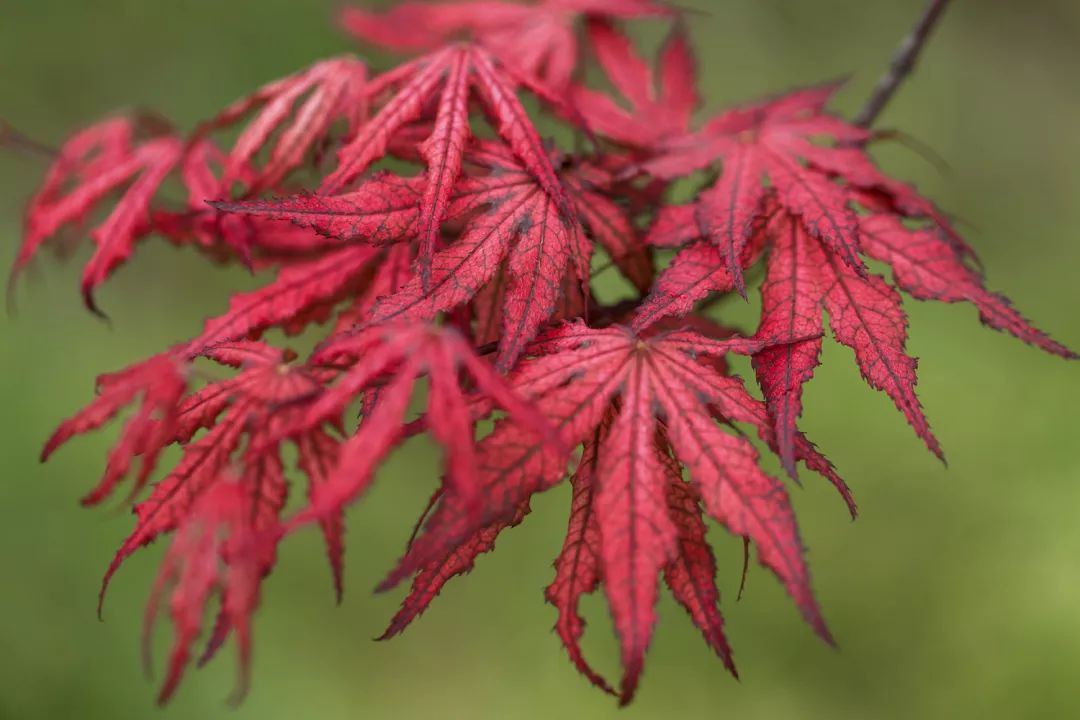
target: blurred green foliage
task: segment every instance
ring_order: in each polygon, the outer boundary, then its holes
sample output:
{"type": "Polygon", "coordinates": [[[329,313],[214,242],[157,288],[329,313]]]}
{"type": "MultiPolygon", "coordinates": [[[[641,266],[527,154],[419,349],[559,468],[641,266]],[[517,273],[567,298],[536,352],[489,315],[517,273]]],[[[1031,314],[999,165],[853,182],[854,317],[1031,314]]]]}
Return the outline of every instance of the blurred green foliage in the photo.
{"type": "MultiPolygon", "coordinates": [[[[805,427],[852,483],[864,512],[854,525],[822,482],[794,491],[822,605],[840,645],[836,651],[814,639],[773,579],[754,566],[743,601],[735,603],[741,545],[717,529],[726,617],[743,680],[729,679],[679,611],[666,599],[640,696],[625,712],[575,674],[549,630],[555,618],[541,598],[565,522],[567,494],[560,489],[539,500],[526,526],[509,533],[468,579],[454,581],[429,613],[399,640],[372,644],[399,599],[368,592],[399,551],[432,482],[437,457],[425,446],[399,455],[349,521],[347,599],[336,608],[315,532],[288,542],[257,617],[253,692],[237,712],[223,706],[232,678],[229,653],[188,679],[172,706],[155,712],[152,685],[140,676],[137,647],[143,605],[161,546],[135,557],[115,581],[103,624],[93,612],[100,573],[131,522],[125,509],[84,511],[74,501],[98,478],[108,437],[78,440],[44,468],[36,463],[37,448],[56,422],[90,397],[93,378],[193,334],[204,316],[222,310],[229,290],[255,282],[240,271],[209,267],[197,256],[148,243],[99,296],[113,323],[107,326],[80,309],[77,263],[40,264],[38,276],[18,287],[18,311],[4,323],[0,352],[0,429],[7,472],[0,490],[0,718],[409,718],[664,717],[813,718],[1080,717],[1080,462],[1077,457],[1080,368],[980,328],[972,308],[908,305],[912,318],[911,351],[922,358],[920,393],[952,464],[946,471],[925,451],[885,398],[863,387],[845,349],[831,347],[808,393],[805,427]]],[[[944,155],[952,169],[943,174],[902,146],[879,149],[888,170],[913,181],[958,216],[989,269],[991,286],[1006,291],[1030,317],[1062,341],[1080,347],[1080,171],[1080,6],[1072,0],[955,2],[914,77],[888,109],[880,124],[903,129],[944,155]]],[[[0,18],[0,116],[49,143],[119,106],[155,107],[186,128],[262,82],[352,46],[330,23],[333,2],[282,0],[97,0],[5,0],[0,18]]],[[[710,12],[691,21],[709,108],[798,85],[851,74],[837,108],[857,109],[923,0],[681,0],[710,12]]],[[[42,174],[37,159],[0,155],[0,229],[6,262],[15,255],[21,204],[42,174]]],[[[611,671],[616,657],[601,599],[586,605],[591,624],[587,647],[611,671]]],[[[717,311],[734,322],[752,323],[753,310],[731,301],[717,311]]]]}

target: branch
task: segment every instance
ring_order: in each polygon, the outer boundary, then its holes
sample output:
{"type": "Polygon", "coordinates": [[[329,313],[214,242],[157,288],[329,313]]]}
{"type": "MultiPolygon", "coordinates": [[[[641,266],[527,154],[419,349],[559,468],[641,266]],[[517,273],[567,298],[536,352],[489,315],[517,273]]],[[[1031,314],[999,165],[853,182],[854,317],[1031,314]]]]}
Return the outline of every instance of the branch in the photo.
{"type": "Polygon", "coordinates": [[[900,44],[887,71],[880,79],[873,93],[856,117],[854,123],[861,127],[868,127],[872,125],[905,79],[913,71],[919,55],[932,31],[938,22],[950,0],[929,0],[928,4],[916,25],[900,44]]]}

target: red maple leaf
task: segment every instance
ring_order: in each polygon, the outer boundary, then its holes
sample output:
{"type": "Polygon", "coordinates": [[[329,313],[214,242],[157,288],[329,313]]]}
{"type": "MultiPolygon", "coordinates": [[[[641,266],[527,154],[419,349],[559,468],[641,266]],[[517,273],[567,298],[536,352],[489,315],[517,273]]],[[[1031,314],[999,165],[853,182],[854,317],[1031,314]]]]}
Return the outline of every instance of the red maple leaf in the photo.
{"type": "Polygon", "coordinates": [[[781,207],[799,218],[809,233],[826,245],[829,252],[860,274],[866,274],[860,255],[857,217],[849,202],[849,194],[836,180],[856,188],[877,192],[904,216],[933,218],[950,236],[957,237],[946,219],[934,206],[908,186],[885,177],[874,165],[860,145],[872,137],[869,132],[825,112],[824,107],[839,85],[833,84],[796,91],[773,99],[728,111],[708,122],[700,131],[670,140],[654,159],[641,164],[643,169],[662,178],[677,177],[722,160],[723,169],[715,183],[700,194],[696,202],[697,222],[722,254],[737,290],[746,295],[740,260],[769,192],[763,180],[767,178],[781,207]]]}
{"type": "Polygon", "coordinates": [[[169,607],[176,637],[170,657],[167,675],[158,697],[159,703],[166,703],[175,691],[190,660],[192,644],[200,633],[206,607],[215,591],[220,597],[219,621],[226,630],[217,630],[223,642],[225,633],[236,635],[239,652],[240,679],[234,693],[234,701],[239,701],[247,691],[251,649],[250,618],[257,605],[260,581],[275,563],[274,552],[262,542],[263,532],[271,526],[285,501],[286,487],[280,466],[267,463],[254,475],[243,478],[223,478],[188,507],[162,563],[151,594],[144,623],[145,653],[149,657],[149,637],[157,616],[161,595],[171,588],[169,607]]]}
{"type": "MultiPolygon", "coordinates": [[[[758,547],[760,561],[776,573],[818,634],[829,637],[812,595],[791,508],[782,485],[759,469],[757,452],[745,438],[724,432],[717,421],[751,423],[767,438],[772,438],[764,408],[752,399],[738,380],[722,375],[696,358],[761,351],[767,344],[761,340],[714,340],[686,330],[642,338],[623,328],[598,330],[571,323],[549,331],[533,345],[511,378],[513,387],[554,423],[567,447],[586,442],[585,463],[595,463],[593,470],[579,470],[577,484],[596,482],[596,491],[589,501],[600,539],[597,571],[606,591],[623,649],[624,674],[620,694],[623,703],[632,698],[654,624],[657,574],[666,571],[678,598],[689,603],[685,582],[699,582],[704,559],[697,553],[691,571],[685,554],[700,538],[695,523],[687,524],[685,492],[679,488],[676,517],[668,500],[675,477],[666,446],[689,471],[695,500],[699,495],[709,515],[758,547]]],[[[453,567],[468,568],[460,554],[474,555],[493,542],[492,532],[515,524],[532,494],[548,489],[565,477],[566,454],[524,440],[520,427],[503,422],[478,445],[479,483],[485,503],[478,515],[453,495],[444,496],[419,538],[381,587],[391,587],[418,570],[417,583],[391,633],[417,614],[433,596],[429,577],[443,577],[448,558],[456,558],[453,567]]],[[[719,650],[723,647],[714,609],[694,606],[690,612],[719,650]]],[[[572,658],[583,666],[576,647],[579,625],[564,618],[560,623],[572,658]]],[[[593,574],[577,580],[570,600],[595,585],[593,574]]],[[[817,455],[804,440],[800,449],[816,461],[817,455]]],[[[586,531],[572,518],[571,535],[586,531]]],[[[562,576],[555,585],[572,581],[562,576]]]]}
{"type": "Polygon", "coordinates": [[[584,175],[566,171],[562,176],[570,196],[576,220],[566,220],[557,205],[536,180],[513,157],[496,146],[484,146],[469,155],[469,163],[479,171],[462,180],[459,193],[452,199],[450,215],[470,217],[459,238],[431,258],[431,281],[427,288],[419,276],[375,306],[371,318],[376,321],[394,318],[426,318],[468,302],[494,277],[501,263],[506,262],[506,278],[501,300],[502,322],[498,366],[508,369],[542,325],[556,314],[559,300],[566,295],[562,280],[569,276],[585,287],[589,279],[591,247],[586,238],[586,226],[593,237],[640,285],[647,286],[651,273],[646,256],[634,237],[633,227],[618,206],[605,198],[584,175]]]}
{"type": "Polygon", "coordinates": [[[12,277],[27,265],[43,243],[66,226],[79,226],[93,209],[107,197],[119,191],[121,196],[104,221],[90,232],[96,250],[84,269],[81,286],[86,305],[95,310],[92,292],[120,264],[130,255],[134,245],[150,228],[151,201],[161,184],[179,162],[183,143],[171,135],[157,135],[141,141],[136,138],[146,129],[158,131],[149,120],[114,118],[75,134],[62,147],[42,186],[27,208],[23,243],[13,266],[12,277]]]}
{"type": "Polygon", "coordinates": [[[308,152],[326,142],[333,123],[340,119],[346,120],[351,133],[356,133],[366,120],[368,97],[366,65],[352,57],[346,56],[319,62],[294,75],[269,83],[250,95],[237,101],[200,126],[195,133],[197,138],[218,129],[232,126],[254,111],[254,116],[240,134],[226,157],[217,192],[207,194],[206,199],[219,199],[230,195],[229,189],[234,182],[243,182],[249,194],[278,187],[288,173],[300,166],[308,152]],[[260,169],[252,164],[259,152],[272,143],[271,155],[260,169]],[[290,119],[293,107],[298,104],[294,116],[290,119]]]}
{"type": "Polygon", "coordinates": [[[1034,327],[1015,310],[1008,299],[985,288],[981,275],[966,264],[964,255],[958,252],[951,238],[931,227],[912,228],[907,226],[890,213],[868,215],[859,220],[865,255],[891,266],[896,286],[917,299],[944,302],[968,302],[976,307],[984,324],[1012,335],[1047,352],[1067,358],[1077,358],[1076,354],[1034,327]]]}
{"type": "Polygon", "coordinates": [[[180,363],[167,352],[113,374],[102,375],[97,379],[98,397],[84,409],[60,425],[45,444],[41,454],[42,461],[46,460],[61,446],[74,437],[98,429],[113,419],[128,405],[136,401],[140,403],[139,411],[128,420],[118,440],[109,453],[105,474],[99,483],[82,501],[87,505],[97,504],[109,496],[118,484],[128,473],[134,458],[141,456],[141,466],[131,494],[133,498],[150,478],[162,449],[171,442],[175,424],[180,421],[175,410],[186,389],[187,384],[180,363]]]}
{"type": "MultiPolygon", "coordinates": [[[[160,700],[166,702],[181,678],[212,591],[218,589],[222,596],[218,622],[203,659],[208,659],[231,632],[238,637],[241,671],[240,696],[246,686],[250,639],[249,618],[255,607],[258,583],[274,564],[274,545],[287,492],[278,442],[279,427],[288,421],[290,410],[320,390],[319,374],[288,365],[289,356],[259,343],[224,343],[205,354],[217,363],[243,369],[236,377],[212,383],[181,400],[175,391],[154,406],[162,416],[152,420],[147,412],[150,390],[142,412],[128,426],[144,429],[137,446],[156,455],[165,444],[182,444],[182,458],[172,472],[155,484],[147,499],[135,505],[136,525],[115,556],[103,578],[100,596],[102,603],[111,578],[128,556],[164,534],[175,534],[147,609],[146,642],[157,610],[158,598],[167,585],[175,585],[170,604],[176,635],[160,700]],[[197,439],[191,439],[204,427],[210,430],[197,439]]],[[[317,493],[336,457],[338,441],[319,426],[294,438],[299,451],[298,467],[309,477],[309,492],[317,493]]],[[[336,588],[340,594],[342,562],[341,513],[321,517],[336,588]]],[[[165,384],[176,359],[161,357],[126,371],[127,386],[154,381],[154,388],[165,384]]],[[[78,416],[66,433],[87,431],[101,423],[100,400],[78,416]]],[[[128,434],[114,447],[113,455],[134,445],[128,434]]],[[[108,489],[104,484],[92,497],[96,500],[108,489]]]]}
{"type": "MultiPolygon", "coordinates": [[[[742,268],[752,264],[767,244],[767,272],[762,288],[762,314],[758,335],[769,338],[789,338],[792,342],[765,349],[754,356],[754,365],[777,431],[780,455],[789,473],[795,474],[793,440],[802,407],[802,389],[819,364],[821,339],[802,339],[823,333],[822,311],[828,313],[835,340],[852,348],[865,381],[891,398],[929,448],[941,458],[942,451],[927,422],[915,392],[916,361],[906,353],[907,322],[898,292],[880,276],[859,274],[829,253],[828,246],[812,236],[798,217],[767,208],[768,223],[759,217],[743,250],[742,268]]],[[[889,211],[860,218],[859,224],[866,256],[892,266],[897,286],[919,299],[974,303],[985,323],[1060,356],[1075,357],[1073,353],[1030,325],[1003,297],[985,290],[980,276],[966,264],[964,256],[941,229],[930,226],[919,229],[908,228],[889,211]]],[[[735,285],[725,260],[700,228],[679,224],[680,219],[688,220],[689,207],[672,207],[659,216],[646,240],[658,245],[675,245],[690,240],[660,277],[635,319],[635,327],[645,327],[662,317],[686,315],[709,293],[731,291],[735,285]]],[[[866,205],[876,200],[859,195],[866,205]]],[[[770,208],[771,195],[763,207],[770,208]]]]}
{"type": "MultiPolygon", "coordinates": [[[[436,245],[441,225],[447,214],[449,202],[462,168],[465,150],[471,135],[468,103],[471,96],[475,96],[508,146],[564,215],[569,214],[569,202],[533,125],[515,93],[515,83],[488,51],[465,44],[445,48],[373,80],[371,93],[377,98],[382,88],[397,88],[393,95],[338,153],[339,166],[324,179],[320,189],[325,195],[340,192],[389,150],[395,135],[411,123],[427,119],[429,104],[435,103],[432,133],[417,146],[426,168],[418,218],[419,268],[422,281],[427,284],[431,272],[427,264],[436,245]]],[[[542,99],[559,105],[557,98],[541,91],[542,99]]]]}
{"type": "Polygon", "coordinates": [[[466,173],[459,177],[446,205],[445,218],[465,220],[459,236],[433,252],[423,247],[423,199],[418,197],[423,180],[378,175],[352,192],[336,196],[301,196],[287,199],[218,205],[224,209],[289,221],[342,240],[375,243],[410,241],[420,236],[419,258],[429,255],[411,280],[374,306],[367,320],[426,319],[469,302],[493,279],[505,261],[505,285],[500,297],[502,324],[499,364],[508,368],[540,327],[556,313],[558,300],[565,295],[563,281],[568,274],[584,285],[588,281],[591,250],[585,230],[641,290],[647,288],[652,276],[651,264],[625,212],[604,194],[612,182],[609,173],[587,163],[563,168],[555,179],[574,211],[569,219],[535,175],[507,149],[495,143],[474,143],[465,156],[466,173]],[[430,268],[426,280],[421,269],[430,268]]]}
{"type": "MultiPolygon", "coordinates": [[[[317,379],[306,371],[288,365],[289,356],[260,343],[222,343],[206,355],[219,364],[242,369],[235,377],[211,383],[183,398],[182,392],[169,394],[169,405],[158,404],[158,417],[145,419],[139,425],[153,431],[154,445],[142,443],[141,448],[161,448],[174,443],[184,446],[183,457],[172,473],[155,485],[148,499],[134,508],[139,520],[136,529],[119,551],[105,578],[102,590],[123,559],[164,532],[172,530],[204,489],[214,484],[228,470],[229,460],[245,435],[266,433],[271,414],[308,397],[320,388],[317,379]],[[193,441],[194,437],[201,429],[209,429],[208,433],[193,441]]],[[[124,372],[131,374],[150,375],[158,383],[164,382],[158,376],[172,372],[178,361],[171,357],[160,357],[124,372]]],[[[83,411],[82,416],[92,412],[100,400],[83,411]]],[[[115,448],[124,447],[122,439],[115,448]]]]}
{"type": "Polygon", "coordinates": [[[253,249],[269,254],[318,251],[319,239],[310,233],[288,233],[220,213],[205,203],[229,198],[238,183],[246,194],[277,188],[311,151],[329,142],[334,121],[345,118],[353,133],[364,123],[368,99],[365,68],[358,60],[344,57],[318,63],[296,75],[268,84],[252,95],[237,102],[203,125],[188,140],[178,137],[166,123],[152,115],[112,118],[71,136],[58,151],[47,178],[27,209],[23,244],[12,269],[13,278],[26,266],[44,243],[67,226],[79,227],[95,210],[109,208],[107,217],[89,233],[97,248],[83,271],[82,290],[86,304],[97,313],[92,292],[121,264],[129,258],[136,243],[155,232],[181,242],[191,239],[211,250],[220,242],[250,263],[253,249]],[[223,153],[206,137],[212,131],[236,124],[258,108],[229,153],[223,153]],[[180,211],[161,198],[160,187],[172,175],[177,172],[188,193],[188,208],[180,211]],[[270,157],[259,168],[256,156],[268,146],[270,157]],[[303,99],[301,104],[290,121],[293,104],[303,99]],[[120,196],[110,207],[110,197],[120,196]]]}
{"type": "MultiPolygon", "coordinates": [[[[209,138],[199,137],[189,140],[179,167],[180,179],[187,190],[187,209],[177,209],[167,197],[154,204],[146,234],[160,234],[178,246],[194,246],[216,261],[225,262],[239,258],[251,271],[275,263],[322,252],[333,245],[313,232],[280,223],[268,222],[259,218],[246,218],[218,211],[212,204],[230,195],[228,184],[222,181],[228,156],[209,138]]],[[[260,172],[250,168],[243,173],[241,184],[254,183],[260,172]]]]}
{"type": "MultiPolygon", "coordinates": [[[[732,291],[735,286],[734,277],[720,251],[699,224],[695,208],[689,205],[671,205],[660,208],[645,238],[645,244],[661,248],[680,248],[668,266],[659,275],[648,297],[642,302],[633,320],[634,326],[643,328],[663,318],[684,316],[692,312],[697,304],[711,293],[732,291]]],[[[759,217],[755,218],[753,232],[741,249],[740,268],[749,267],[755,263],[764,249],[767,222],[776,215],[775,205],[766,202],[759,217]]]]}
{"type": "Polygon", "coordinates": [[[579,55],[576,26],[580,17],[622,19],[668,15],[672,11],[656,0],[542,0],[530,3],[519,3],[496,0],[474,0],[463,2],[401,2],[386,12],[379,14],[356,8],[346,8],[341,12],[340,21],[346,30],[363,41],[398,51],[429,50],[444,45],[456,36],[470,37],[504,62],[558,90],[567,87],[577,65],[579,55]]]}
{"type": "Polygon", "coordinates": [[[672,29],[658,55],[657,75],[637,53],[631,40],[608,22],[594,20],[587,24],[590,45],[609,79],[630,107],[624,108],[606,94],[578,85],[573,88],[573,102],[592,130],[620,144],[649,151],[663,145],[664,141],[685,136],[690,130],[691,118],[700,101],[696,86],[696,72],[694,60],[681,23],[672,29]]]}
{"type": "Polygon", "coordinates": [[[302,330],[308,323],[325,319],[337,304],[350,297],[360,294],[373,285],[374,273],[386,253],[366,245],[350,245],[335,249],[311,259],[304,259],[283,265],[275,279],[263,287],[251,292],[232,296],[228,312],[207,321],[201,334],[187,345],[184,352],[193,357],[224,342],[258,337],[266,329],[278,326],[293,334],[302,330]]]}
{"type": "Polygon", "coordinates": [[[338,383],[325,390],[290,423],[285,424],[280,433],[288,435],[330,422],[339,423],[345,407],[364,394],[364,418],[356,432],[343,446],[333,473],[314,493],[311,506],[295,523],[335,514],[367,488],[378,465],[394,447],[406,437],[406,413],[418,379],[428,376],[430,395],[423,425],[447,451],[446,491],[464,502],[479,503],[478,486],[473,480],[475,473],[474,422],[492,411],[492,403],[508,412],[513,421],[541,440],[549,434],[546,419],[521,400],[456,330],[419,323],[398,322],[372,325],[333,340],[317,352],[310,362],[317,367],[345,368],[338,383]],[[464,391],[460,376],[463,369],[481,396],[491,402],[478,405],[464,391]]]}

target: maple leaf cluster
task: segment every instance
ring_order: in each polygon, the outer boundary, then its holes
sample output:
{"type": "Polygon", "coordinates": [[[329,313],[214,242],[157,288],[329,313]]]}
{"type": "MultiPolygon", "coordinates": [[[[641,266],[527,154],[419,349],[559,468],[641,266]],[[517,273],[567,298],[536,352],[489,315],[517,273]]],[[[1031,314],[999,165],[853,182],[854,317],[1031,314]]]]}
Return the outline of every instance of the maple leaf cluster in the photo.
{"type": "Polygon", "coordinates": [[[941,210],[910,187],[881,173],[864,148],[873,135],[825,109],[837,86],[811,87],[719,112],[695,124],[699,105],[694,58],[678,13],[652,0],[549,0],[527,5],[507,2],[403,3],[383,14],[347,9],[341,23],[361,40],[421,56],[379,74],[351,56],[322,61],[237,101],[187,135],[153,116],[110,118],[66,140],[27,210],[24,242],[13,271],[20,272],[46,243],[88,231],[95,248],[81,279],[85,303],[98,313],[94,291],[152,235],[274,276],[257,290],[237,294],[195,337],[98,381],[97,399],[62,424],[46,445],[44,458],[75,436],[98,429],[134,405],[85,504],[99,504],[128,480],[136,521],[105,575],[104,587],[127,556],[163,535],[172,536],[147,611],[147,634],[164,600],[176,634],[160,699],[172,695],[202,636],[205,662],[231,635],[237,642],[244,689],[251,645],[251,617],[280,542],[309,525],[321,529],[337,594],[342,593],[344,512],[369,488],[387,454],[413,436],[428,433],[445,449],[445,470],[414,537],[379,589],[413,583],[385,636],[397,634],[424,611],[450,578],[467,572],[503,531],[524,521],[533,496],[569,480],[572,490],[568,532],[545,597],[557,609],[556,631],[575,666],[594,684],[628,702],[635,693],[653,630],[660,578],[725,665],[735,671],[720,612],[716,562],[705,532],[710,518],[754,548],[818,636],[831,638],[816,602],[785,482],[761,469],[760,452],[775,453],[793,480],[800,464],[831,482],[855,515],[854,500],[831,464],[798,429],[803,390],[819,363],[827,316],[833,339],[849,348],[867,384],[886,393],[934,454],[942,454],[916,396],[916,361],[905,350],[907,324],[899,291],[921,300],[971,303],[985,323],[1057,355],[1075,358],[986,288],[973,254],[941,210]],[[581,650],[580,598],[600,588],[606,596],[620,644],[623,677],[614,685],[592,668],[581,650]],[[755,333],[741,336],[704,313],[702,303],[731,292],[746,296],[757,266],[763,266],[761,319],[755,333]],[[619,23],[647,16],[672,26],[655,60],[643,58],[619,23]],[[578,140],[571,152],[540,135],[532,102],[578,140]],[[319,343],[306,358],[260,337],[313,333],[319,343]],[[624,276],[630,297],[604,301],[593,282],[608,270],[624,276]],[[727,367],[729,352],[750,356],[761,401],[727,367]],[[585,85],[580,68],[591,57],[603,71],[613,93],[585,85]],[[672,205],[670,185],[677,179],[697,184],[692,201],[672,205]],[[287,511],[291,475],[305,479],[307,501],[287,511]],[[169,446],[179,447],[180,460],[160,478],[157,462],[169,446]],[[870,271],[867,258],[891,269],[892,280],[870,271]]]}

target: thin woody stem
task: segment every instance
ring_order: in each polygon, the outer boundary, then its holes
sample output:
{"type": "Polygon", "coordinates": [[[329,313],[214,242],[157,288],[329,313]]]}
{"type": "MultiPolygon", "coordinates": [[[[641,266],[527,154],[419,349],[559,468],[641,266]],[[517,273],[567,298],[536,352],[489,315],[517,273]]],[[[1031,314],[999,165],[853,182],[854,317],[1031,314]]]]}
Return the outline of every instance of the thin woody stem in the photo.
{"type": "Polygon", "coordinates": [[[949,0],[930,0],[918,22],[912,30],[901,42],[888,69],[880,79],[873,93],[856,117],[854,123],[861,127],[868,127],[872,125],[905,79],[913,70],[925,44],[949,3],[949,0]]]}

